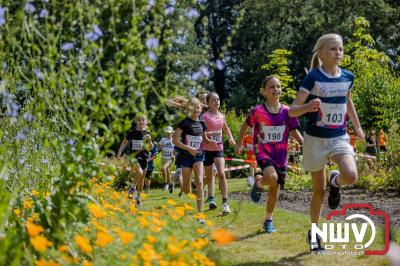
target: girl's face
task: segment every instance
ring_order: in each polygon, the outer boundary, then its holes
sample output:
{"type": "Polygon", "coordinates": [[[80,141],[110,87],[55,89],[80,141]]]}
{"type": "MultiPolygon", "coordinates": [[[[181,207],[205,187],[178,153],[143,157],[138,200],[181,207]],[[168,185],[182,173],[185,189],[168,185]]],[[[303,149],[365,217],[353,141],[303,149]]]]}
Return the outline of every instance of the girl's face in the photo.
{"type": "Polygon", "coordinates": [[[343,58],[343,44],[341,40],[339,39],[334,39],[330,41],[325,45],[318,51],[318,55],[324,65],[339,65],[339,64],[343,58]]]}
{"type": "Polygon", "coordinates": [[[146,117],[142,116],[140,117],[138,117],[136,121],[138,127],[142,128],[142,129],[146,127],[147,125],[147,121],[146,117]]]}
{"type": "Polygon", "coordinates": [[[191,117],[197,119],[200,115],[202,111],[202,107],[201,103],[197,103],[199,104],[195,104],[191,107],[193,108],[191,113],[191,117]]]}
{"type": "Polygon", "coordinates": [[[220,105],[220,101],[219,96],[215,94],[211,94],[210,99],[209,97],[208,105],[210,109],[215,111],[219,109],[220,105]]]}
{"type": "Polygon", "coordinates": [[[274,78],[272,78],[268,80],[265,86],[262,91],[262,95],[267,99],[279,99],[281,95],[282,91],[281,84],[278,79],[274,78]]]}
{"type": "Polygon", "coordinates": [[[207,95],[206,93],[202,93],[204,94],[200,94],[198,98],[200,101],[200,102],[206,106],[207,104],[207,99],[206,101],[207,95]]]}

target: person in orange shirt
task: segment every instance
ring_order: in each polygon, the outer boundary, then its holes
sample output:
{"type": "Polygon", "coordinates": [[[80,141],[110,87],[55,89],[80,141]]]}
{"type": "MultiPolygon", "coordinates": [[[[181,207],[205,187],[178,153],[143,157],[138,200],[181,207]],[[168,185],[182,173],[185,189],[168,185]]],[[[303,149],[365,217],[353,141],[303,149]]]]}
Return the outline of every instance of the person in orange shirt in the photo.
{"type": "Polygon", "coordinates": [[[385,135],[383,129],[380,130],[379,143],[379,148],[381,152],[387,152],[386,140],[385,135]]]}
{"type": "Polygon", "coordinates": [[[247,181],[248,181],[248,185],[252,187],[254,184],[254,175],[256,168],[257,170],[257,165],[256,160],[253,149],[253,128],[249,128],[248,133],[244,138],[243,141],[244,150],[246,151],[246,160],[253,160],[254,162],[255,163],[250,163],[249,174],[247,181]]]}
{"type": "Polygon", "coordinates": [[[348,133],[350,137],[350,143],[353,148],[355,153],[356,153],[356,142],[357,138],[353,128],[350,128],[349,126],[348,133]]]}

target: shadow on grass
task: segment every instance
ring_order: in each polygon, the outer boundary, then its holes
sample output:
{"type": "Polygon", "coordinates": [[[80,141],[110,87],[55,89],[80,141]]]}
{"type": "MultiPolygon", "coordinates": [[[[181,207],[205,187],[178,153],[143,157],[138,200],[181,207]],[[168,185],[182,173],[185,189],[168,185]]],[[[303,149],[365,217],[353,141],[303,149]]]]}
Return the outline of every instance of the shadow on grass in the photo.
{"type": "Polygon", "coordinates": [[[265,234],[266,233],[262,230],[260,228],[257,232],[246,235],[247,236],[239,237],[238,236],[237,241],[240,241],[248,239],[255,237],[259,235],[265,234]]]}
{"type": "Polygon", "coordinates": [[[301,265],[300,260],[301,257],[306,256],[310,254],[310,252],[306,251],[305,252],[299,253],[293,256],[288,257],[284,257],[277,261],[267,262],[249,262],[236,264],[232,264],[230,265],[239,266],[259,266],[264,265],[271,266],[290,265],[301,265]]]}

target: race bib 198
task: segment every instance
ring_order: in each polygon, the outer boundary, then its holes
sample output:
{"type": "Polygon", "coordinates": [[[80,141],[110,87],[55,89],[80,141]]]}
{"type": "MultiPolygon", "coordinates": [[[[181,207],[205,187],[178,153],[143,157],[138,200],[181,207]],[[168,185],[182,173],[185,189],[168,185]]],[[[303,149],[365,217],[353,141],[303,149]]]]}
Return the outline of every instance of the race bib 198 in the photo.
{"type": "Polygon", "coordinates": [[[261,140],[263,144],[274,142],[281,142],[283,138],[283,134],[286,128],[286,125],[281,125],[283,126],[262,126],[261,129],[262,132],[264,137],[263,138],[262,140],[261,140]]]}
{"type": "Polygon", "coordinates": [[[132,140],[132,150],[142,150],[143,146],[143,140],[132,140]]]}
{"type": "Polygon", "coordinates": [[[327,103],[321,103],[320,108],[320,110],[322,114],[320,121],[316,122],[318,126],[340,126],[344,124],[346,112],[347,112],[347,107],[346,103],[335,104],[327,103]]]}
{"type": "Polygon", "coordinates": [[[200,148],[202,141],[202,136],[200,136],[186,135],[186,144],[192,148],[197,149],[195,150],[200,150],[200,148]]]}

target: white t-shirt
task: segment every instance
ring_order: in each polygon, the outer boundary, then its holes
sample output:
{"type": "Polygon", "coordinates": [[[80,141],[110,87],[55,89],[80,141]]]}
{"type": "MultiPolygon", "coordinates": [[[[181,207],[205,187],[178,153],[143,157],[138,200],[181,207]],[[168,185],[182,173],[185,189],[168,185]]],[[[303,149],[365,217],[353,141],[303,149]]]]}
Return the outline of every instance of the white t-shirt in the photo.
{"type": "Polygon", "coordinates": [[[173,155],[174,145],[172,142],[172,139],[164,138],[162,138],[159,143],[159,147],[162,152],[162,158],[167,159],[171,159],[173,155]]]}

